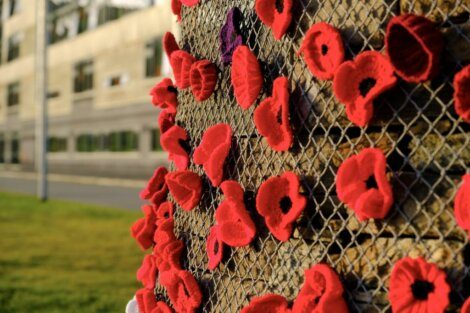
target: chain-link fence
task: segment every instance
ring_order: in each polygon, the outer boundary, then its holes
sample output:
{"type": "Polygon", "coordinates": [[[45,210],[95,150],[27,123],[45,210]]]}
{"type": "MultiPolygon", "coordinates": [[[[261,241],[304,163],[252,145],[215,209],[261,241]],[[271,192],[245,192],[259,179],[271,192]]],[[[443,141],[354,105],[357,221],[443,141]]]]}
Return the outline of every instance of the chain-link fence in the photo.
{"type": "MultiPolygon", "coordinates": [[[[203,312],[237,312],[248,303],[250,298],[272,292],[293,300],[302,286],[304,270],[319,262],[326,262],[337,270],[344,284],[348,306],[352,312],[389,312],[388,289],[391,269],[396,261],[405,256],[423,256],[446,270],[452,289],[450,311],[454,312],[470,294],[470,246],[464,232],[457,227],[453,213],[453,200],[462,176],[470,165],[470,144],[469,127],[454,113],[452,79],[454,74],[470,61],[470,0],[380,0],[374,1],[352,0],[297,0],[295,5],[293,22],[286,36],[280,41],[275,41],[269,29],[260,22],[254,10],[254,0],[205,0],[197,7],[183,9],[181,46],[199,59],[205,58],[217,64],[220,72],[216,93],[207,101],[198,104],[188,90],[180,92],[177,122],[189,132],[192,149],[197,146],[204,130],[222,121],[231,125],[235,135],[229,158],[226,164],[226,177],[240,182],[246,191],[246,205],[258,227],[258,236],[249,247],[228,249],[222,262],[215,271],[207,270],[206,240],[210,226],[214,224],[214,213],[221,199],[220,191],[205,180],[202,200],[199,207],[191,212],[178,212],[176,218],[176,232],[187,244],[184,267],[194,273],[204,293],[203,312]],[[349,60],[363,50],[383,50],[386,25],[391,17],[406,12],[411,12],[426,16],[438,24],[446,40],[440,73],[432,82],[416,85],[399,81],[398,85],[375,101],[375,116],[368,127],[360,129],[347,120],[344,106],[334,98],[331,81],[321,81],[314,79],[302,59],[296,56],[305,33],[312,24],[322,21],[332,24],[341,31],[349,60]],[[257,133],[252,117],[255,106],[244,112],[235,101],[230,79],[230,66],[223,66],[219,52],[218,35],[229,9],[236,6],[243,12],[242,31],[245,42],[256,54],[261,63],[265,78],[262,99],[270,94],[273,80],[280,75],[287,76],[291,83],[291,122],[294,132],[294,146],[286,153],[274,152],[257,133]],[[334,180],[339,164],[348,157],[359,152],[363,147],[380,147],[386,155],[395,201],[388,217],[381,221],[360,222],[337,198],[334,180]],[[295,171],[302,180],[302,191],[310,200],[303,215],[297,222],[291,240],[282,244],[269,233],[254,207],[254,196],[262,181],[287,170],[295,171]]],[[[201,167],[191,165],[191,169],[203,175],[201,167]]]]}

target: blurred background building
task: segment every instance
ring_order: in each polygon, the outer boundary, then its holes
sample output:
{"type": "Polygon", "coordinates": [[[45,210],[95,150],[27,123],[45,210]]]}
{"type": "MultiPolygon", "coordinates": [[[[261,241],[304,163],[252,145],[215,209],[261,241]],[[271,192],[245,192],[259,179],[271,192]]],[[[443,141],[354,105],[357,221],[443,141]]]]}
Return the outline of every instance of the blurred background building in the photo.
{"type": "MultiPolygon", "coordinates": [[[[160,149],[157,127],[157,111],[150,103],[149,91],[154,84],[171,71],[168,61],[162,50],[161,39],[166,31],[177,32],[176,18],[171,14],[170,0],[49,0],[49,8],[47,21],[48,37],[48,158],[49,168],[52,173],[95,176],[137,178],[147,177],[159,163],[165,163],[165,155],[160,149]]],[[[0,0],[0,169],[33,172],[35,159],[35,99],[34,95],[35,53],[35,0],[0,0]]]]}

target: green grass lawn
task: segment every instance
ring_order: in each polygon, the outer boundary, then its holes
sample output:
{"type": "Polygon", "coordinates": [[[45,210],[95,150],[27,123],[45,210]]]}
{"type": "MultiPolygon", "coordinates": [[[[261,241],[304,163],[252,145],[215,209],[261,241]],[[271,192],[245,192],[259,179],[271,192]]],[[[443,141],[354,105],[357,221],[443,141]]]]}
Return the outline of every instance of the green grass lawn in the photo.
{"type": "Polygon", "coordinates": [[[61,201],[38,202],[34,197],[0,192],[0,312],[11,313],[59,312],[63,313],[76,312],[84,313],[105,312],[124,312],[126,304],[139,286],[135,278],[135,271],[139,267],[143,254],[129,235],[129,227],[141,213],[61,201]]]}

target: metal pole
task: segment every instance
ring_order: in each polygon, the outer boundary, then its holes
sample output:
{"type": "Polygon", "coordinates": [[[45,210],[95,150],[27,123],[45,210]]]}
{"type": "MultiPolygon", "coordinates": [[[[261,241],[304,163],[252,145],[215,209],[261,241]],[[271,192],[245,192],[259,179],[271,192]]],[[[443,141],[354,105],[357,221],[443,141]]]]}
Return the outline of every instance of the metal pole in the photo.
{"type": "Polygon", "coordinates": [[[36,56],[35,61],[36,72],[35,70],[36,78],[35,82],[36,88],[36,157],[37,181],[37,196],[42,201],[46,201],[48,197],[47,174],[47,34],[46,29],[47,21],[46,17],[47,11],[47,0],[36,0],[36,56]]]}

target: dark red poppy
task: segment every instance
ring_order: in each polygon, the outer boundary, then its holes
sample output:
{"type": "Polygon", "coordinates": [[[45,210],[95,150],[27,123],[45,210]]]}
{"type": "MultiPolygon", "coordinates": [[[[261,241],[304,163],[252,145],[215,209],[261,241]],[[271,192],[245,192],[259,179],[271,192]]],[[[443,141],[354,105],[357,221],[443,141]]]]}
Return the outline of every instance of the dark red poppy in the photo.
{"type": "Polygon", "coordinates": [[[248,306],[244,307],[239,313],[289,313],[292,311],[288,307],[288,303],[286,299],[282,296],[274,294],[268,294],[263,296],[258,297],[254,297],[250,302],[248,306]]]}
{"type": "Polygon", "coordinates": [[[396,77],[394,76],[393,69],[388,59],[378,52],[374,51],[366,51],[361,53],[352,61],[346,61],[340,65],[335,74],[333,82],[333,88],[336,98],[346,105],[346,112],[350,121],[359,126],[363,127],[369,122],[373,115],[374,110],[373,106],[373,102],[379,95],[393,87],[396,83],[396,77]]]}
{"type": "Polygon", "coordinates": [[[470,174],[463,175],[463,182],[456,194],[454,204],[454,213],[457,223],[460,227],[468,232],[470,239],[470,174]]]}
{"type": "Polygon", "coordinates": [[[145,288],[142,288],[137,291],[135,295],[137,303],[139,309],[139,313],[152,313],[155,308],[157,307],[157,301],[155,296],[153,292],[153,290],[149,290],[145,288]]]}
{"type": "Polygon", "coordinates": [[[239,105],[245,110],[249,108],[256,100],[261,90],[263,83],[263,78],[260,66],[256,56],[252,53],[248,47],[244,45],[240,45],[234,50],[232,57],[231,82],[232,82],[235,97],[239,105]]]}
{"type": "Polygon", "coordinates": [[[296,174],[292,172],[286,172],[279,176],[272,177],[268,179],[260,186],[256,199],[256,208],[260,215],[264,217],[268,228],[277,239],[283,241],[288,241],[292,232],[292,223],[298,219],[305,207],[306,203],[306,198],[299,193],[300,182],[296,174]]]}
{"type": "Polygon", "coordinates": [[[194,164],[203,165],[205,171],[213,186],[218,186],[221,182],[223,178],[223,169],[226,158],[230,150],[232,141],[232,131],[230,125],[221,123],[210,127],[206,130],[202,137],[200,145],[194,150],[193,158],[194,164]]]}
{"type": "Polygon", "coordinates": [[[132,225],[131,230],[131,234],[135,239],[139,245],[143,250],[149,249],[153,244],[153,237],[155,230],[155,224],[156,218],[152,206],[148,205],[142,206],[142,210],[144,214],[144,218],[139,219],[132,225]]]}
{"type": "Polygon", "coordinates": [[[363,150],[358,154],[350,157],[343,162],[338,170],[336,178],[336,190],[339,199],[355,212],[359,220],[363,221],[370,218],[379,219],[386,217],[393,203],[393,194],[392,189],[386,175],[386,158],[381,149],[373,148],[368,148],[363,150]]]}
{"type": "Polygon", "coordinates": [[[141,267],[138,270],[136,274],[137,280],[141,282],[146,289],[152,290],[154,289],[158,271],[154,255],[146,255],[143,260],[141,267]]]}
{"type": "Polygon", "coordinates": [[[158,118],[158,123],[160,131],[160,135],[164,133],[175,124],[175,115],[177,114],[167,111],[169,110],[162,110],[159,115],[158,118]]]}
{"type": "Polygon", "coordinates": [[[213,94],[217,81],[217,69],[214,64],[207,60],[200,60],[193,63],[190,72],[190,83],[193,95],[197,101],[203,101],[209,98],[213,94]]]}
{"type": "Polygon", "coordinates": [[[210,231],[206,241],[206,249],[208,256],[209,261],[208,264],[208,270],[214,270],[218,265],[221,261],[223,257],[223,243],[220,237],[219,233],[219,229],[218,225],[210,227],[210,231]]]}
{"type": "Polygon", "coordinates": [[[470,313],[470,296],[465,302],[461,309],[460,313],[470,313]]]}
{"type": "Polygon", "coordinates": [[[197,6],[195,5],[199,4],[200,0],[180,0],[182,4],[188,7],[197,6]]]}
{"type": "Polygon", "coordinates": [[[174,36],[171,32],[166,32],[163,39],[163,44],[164,50],[169,60],[171,59],[171,54],[175,51],[180,50],[179,46],[174,36]]]}
{"type": "Polygon", "coordinates": [[[198,174],[188,170],[179,170],[179,171],[168,173],[165,179],[170,192],[175,200],[182,209],[186,211],[189,211],[195,208],[198,204],[200,200],[202,191],[202,184],[201,179],[198,174]]]}
{"type": "Polygon", "coordinates": [[[240,28],[240,24],[243,17],[241,12],[236,6],[228,11],[226,19],[226,23],[223,25],[219,34],[219,41],[220,49],[222,56],[222,60],[225,65],[232,63],[232,55],[235,49],[239,46],[243,44],[243,39],[241,35],[240,28]]]}
{"type": "Polygon", "coordinates": [[[160,221],[168,219],[173,218],[174,208],[173,209],[173,204],[169,201],[165,201],[158,206],[156,213],[157,225],[159,221],[160,221]]]}
{"type": "Polygon", "coordinates": [[[446,273],[433,263],[428,263],[422,258],[415,258],[405,257],[397,262],[394,266],[391,274],[390,283],[389,298],[393,312],[413,313],[440,312],[444,312],[449,304],[449,298],[450,288],[446,280],[446,273]]]}
{"type": "Polygon", "coordinates": [[[289,120],[289,82],[287,78],[283,77],[278,77],[273,84],[272,96],[265,99],[261,103],[254,111],[254,122],[259,133],[264,136],[269,146],[276,151],[287,151],[292,144],[293,140],[293,136],[289,120]]]}
{"type": "Polygon", "coordinates": [[[161,301],[160,300],[157,304],[156,308],[155,308],[150,312],[153,313],[173,313],[173,310],[165,303],[161,301]]]}
{"type": "Polygon", "coordinates": [[[470,65],[467,65],[459,72],[455,75],[453,84],[454,86],[454,106],[457,113],[465,122],[470,123],[470,65]]]}
{"type": "Polygon", "coordinates": [[[199,286],[193,275],[189,272],[184,270],[169,270],[160,274],[160,283],[166,290],[169,298],[175,310],[180,313],[194,313],[199,307],[202,300],[202,294],[199,288],[199,286]]]}
{"type": "Polygon", "coordinates": [[[142,200],[150,200],[150,202],[158,207],[162,201],[167,197],[168,189],[165,183],[165,177],[168,171],[164,166],[161,166],[156,169],[153,175],[148,182],[146,187],[141,191],[139,195],[142,200]]]}
{"type": "Polygon", "coordinates": [[[273,35],[276,40],[280,40],[286,32],[290,25],[292,18],[292,12],[293,0],[256,0],[255,5],[255,10],[258,16],[262,22],[266,25],[272,29],[273,35]]]}
{"type": "Polygon", "coordinates": [[[163,109],[167,109],[170,113],[176,113],[178,103],[177,100],[177,90],[174,86],[172,80],[168,78],[164,78],[161,82],[157,83],[150,91],[150,96],[152,96],[152,104],[159,107],[163,109]]]}
{"type": "Polygon", "coordinates": [[[177,16],[177,19],[179,23],[181,20],[181,16],[182,4],[180,0],[171,0],[171,9],[173,14],[177,16]]]}
{"type": "Polygon", "coordinates": [[[388,24],[385,38],[386,50],[392,64],[397,74],[406,81],[414,83],[422,82],[433,78],[439,70],[439,64],[440,56],[443,46],[443,37],[433,22],[423,16],[419,16],[412,14],[403,14],[405,15],[396,16],[391,19],[388,24]]]}
{"type": "Polygon", "coordinates": [[[184,248],[184,243],[180,240],[177,239],[174,233],[174,222],[173,218],[168,218],[159,221],[157,229],[155,232],[154,238],[155,246],[153,252],[155,256],[155,261],[159,271],[162,272],[172,269],[180,269],[181,254],[184,248]]]}
{"type": "Polygon", "coordinates": [[[218,207],[215,213],[215,217],[219,230],[219,236],[222,241],[228,245],[234,247],[239,247],[248,245],[254,238],[256,234],[256,228],[249,214],[246,209],[244,202],[244,191],[238,182],[230,180],[228,181],[224,181],[220,186],[225,197],[225,198],[218,207]]]}
{"type": "Polygon", "coordinates": [[[318,264],[305,271],[305,277],[304,284],[295,301],[292,309],[292,313],[308,313],[312,312],[325,313],[329,312],[342,313],[349,313],[348,308],[343,297],[343,286],[337,274],[332,268],[325,264],[318,264]]]}
{"type": "Polygon", "coordinates": [[[190,87],[190,71],[192,64],[197,61],[192,55],[187,52],[183,50],[178,50],[171,53],[170,63],[172,67],[176,82],[176,86],[181,89],[185,89],[190,87]]]}
{"type": "Polygon", "coordinates": [[[174,162],[176,168],[182,170],[186,169],[189,163],[189,156],[185,149],[182,145],[182,143],[188,140],[187,132],[181,127],[177,125],[172,126],[160,136],[160,142],[163,150],[168,153],[168,159],[174,162]]]}
{"type": "Polygon", "coordinates": [[[344,47],[341,35],[336,28],[324,22],[313,24],[306,34],[298,53],[303,55],[307,66],[314,76],[319,79],[326,80],[332,79],[336,70],[344,60],[344,47]]]}

